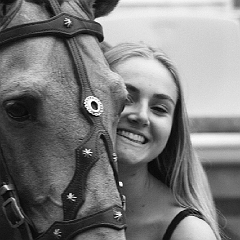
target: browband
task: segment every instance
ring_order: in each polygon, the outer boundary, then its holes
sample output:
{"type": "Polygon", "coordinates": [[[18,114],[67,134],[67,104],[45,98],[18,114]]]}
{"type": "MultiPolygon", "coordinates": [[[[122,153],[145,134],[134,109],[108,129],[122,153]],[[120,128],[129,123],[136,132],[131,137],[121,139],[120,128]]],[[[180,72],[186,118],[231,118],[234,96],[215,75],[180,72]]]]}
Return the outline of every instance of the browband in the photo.
{"type": "Polygon", "coordinates": [[[44,21],[34,22],[12,27],[1,31],[0,36],[0,45],[19,40],[26,38],[39,36],[52,35],[64,38],[70,38],[75,36],[79,34],[89,34],[97,37],[100,42],[102,42],[104,38],[103,37],[103,33],[102,26],[98,23],[94,21],[84,19],[64,13],[61,13],[56,16],[44,21]]]}

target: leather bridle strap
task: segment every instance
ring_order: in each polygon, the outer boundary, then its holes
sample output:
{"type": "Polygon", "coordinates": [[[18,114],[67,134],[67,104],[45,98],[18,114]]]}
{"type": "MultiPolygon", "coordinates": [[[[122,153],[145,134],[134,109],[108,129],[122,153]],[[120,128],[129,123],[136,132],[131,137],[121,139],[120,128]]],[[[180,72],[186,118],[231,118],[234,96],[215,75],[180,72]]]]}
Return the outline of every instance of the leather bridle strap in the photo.
{"type": "Polygon", "coordinates": [[[103,37],[102,28],[100,24],[96,22],[76,17],[65,13],[61,13],[49,19],[48,20],[30,23],[25,24],[6,29],[0,33],[0,45],[31,37],[52,35],[63,38],[71,38],[79,34],[88,34],[96,36],[100,42],[103,41],[103,37]]]}
{"type": "Polygon", "coordinates": [[[91,229],[99,227],[105,227],[109,228],[110,227],[116,230],[121,230],[125,222],[125,218],[118,215],[123,210],[118,206],[114,206],[102,211],[98,212],[85,218],[67,221],[56,222],[45,232],[43,236],[40,235],[36,240],[45,240],[60,239],[69,240],[76,236],[77,235],[91,229]],[[118,224],[115,224],[117,220],[118,224]]]}
{"type": "Polygon", "coordinates": [[[5,159],[3,155],[2,148],[0,148],[0,175],[1,179],[0,192],[0,196],[2,197],[3,201],[2,209],[5,216],[9,224],[12,228],[18,228],[21,234],[23,240],[32,240],[32,233],[35,232],[32,223],[24,213],[20,206],[19,200],[16,193],[14,186],[6,166],[4,159],[5,159]]]}

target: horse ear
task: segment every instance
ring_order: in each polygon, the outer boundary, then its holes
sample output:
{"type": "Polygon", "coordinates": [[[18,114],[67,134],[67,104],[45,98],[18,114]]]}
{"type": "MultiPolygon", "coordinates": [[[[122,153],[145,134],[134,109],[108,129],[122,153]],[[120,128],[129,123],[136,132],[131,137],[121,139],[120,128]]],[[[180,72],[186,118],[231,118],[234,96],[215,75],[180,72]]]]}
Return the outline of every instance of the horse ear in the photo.
{"type": "Polygon", "coordinates": [[[95,0],[95,2],[93,6],[95,10],[95,18],[97,18],[108,14],[115,8],[119,1],[120,0],[95,0]]]}
{"type": "Polygon", "coordinates": [[[0,21],[6,16],[12,5],[12,3],[13,3],[17,0],[0,0],[0,21]]]}
{"type": "Polygon", "coordinates": [[[120,0],[95,0],[95,2],[93,4],[94,11],[95,15],[95,19],[96,18],[107,15],[108,14],[115,8],[119,1],[120,0]]]}

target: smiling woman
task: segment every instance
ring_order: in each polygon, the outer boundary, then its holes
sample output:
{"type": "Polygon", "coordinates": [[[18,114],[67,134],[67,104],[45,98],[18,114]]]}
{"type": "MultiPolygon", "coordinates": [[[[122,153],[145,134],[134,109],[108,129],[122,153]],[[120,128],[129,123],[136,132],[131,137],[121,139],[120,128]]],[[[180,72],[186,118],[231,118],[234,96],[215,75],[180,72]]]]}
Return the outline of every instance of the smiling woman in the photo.
{"type": "Polygon", "coordinates": [[[144,162],[149,161],[157,157],[158,153],[162,151],[166,145],[171,129],[175,104],[177,100],[177,93],[175,84],[170,73],[164,65],[153,59],[147,59],[136,57],[127,60],[123,63],[116,65],[115,69],[124,79],[129,93],[125,108],[121,116],[121,119],[118,126],[118,136],[117,140],[118,154],[122,164],[123,158],[127,161],[133,161],[133,165],[137,164],[141,165],[144,162]],[[151,124],[151,131],[149,131],[150,127],[151,124]]]}
{"type": "Polygon", "coordinates": [[[124,183],[123,191],[127,198],[127,221],[128,227],[126,232],[128,240],[162,239],[181,240],[187,239],[196,240],[215,240],[221,238],[217,227],[216,212],[206,176],[199,160],[195,155],[191,143],[186,110],[181,86],[177,72],[173,64],[161,50],[151,48],[143,44],[125,43],[112,48],[104,53],[112,69],[123,77],[128,91],[128,97],[118,125],[117,136],[117,149],[120,180],[124,183]]]}

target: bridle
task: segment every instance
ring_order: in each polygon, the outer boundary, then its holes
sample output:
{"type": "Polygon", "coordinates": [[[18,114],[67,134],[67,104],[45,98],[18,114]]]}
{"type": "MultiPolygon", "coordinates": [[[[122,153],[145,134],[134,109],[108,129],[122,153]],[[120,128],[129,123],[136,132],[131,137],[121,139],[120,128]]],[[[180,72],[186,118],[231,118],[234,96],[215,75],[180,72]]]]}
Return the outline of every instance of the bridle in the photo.
{"type": "Polygon", "coordinates": [[[117,157],[113,150],[113,145],[109,135],[103,124],[101,115],[103,111],[103,106],[100,100],[95,96],[90,84],[80,50],[77,46],[77,42],[75,38],[78,34],[89,34],[97,37],[98,41],[103,41],[103,35],[102,28],[100,24],[91,20],[87,20],[76,17],[63,12],[61,10],[58,0],[47,0],[55,16],[45,21],[30,23],[17,26],[3,30],[0,34],[0,46],[6,44],[25,38],[49,35],[53,35],[61,38],[65,41],[73,59],[74,69],[77,75],[77,83],[81,91],[80,107],[87,120],[91,126],[90,132],[79,147],[75,150],[76,156],[76,166],[74,176],[62,194],[61,197],[63,205],[63,221],[58,221],[53,223],[46,232],[40,234],[36,232],[33,225],[20,206],[18,197],[5,162],[4,154],[0,148],[0,173],[1,177],[0,194],[3,199],[3,211],[11,227],[19,229],[22,239],[27,240],[36,240],[69,239],[87,230],[98,227],[106,227],[121,230],[126,228],[124,208],[125,202],[125,198],[121,193],[120,185],[116,171],[117,157]],[[92,167],[99,160],[99,152],[98,143],[101,138],[105,144],[119,192],[122,199],[122,206],[115,205],[96,213],[80,219],[76,219],[77,212],[83,204],[85,200],[85,187],[88,174],[92,167]]]}

